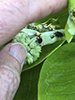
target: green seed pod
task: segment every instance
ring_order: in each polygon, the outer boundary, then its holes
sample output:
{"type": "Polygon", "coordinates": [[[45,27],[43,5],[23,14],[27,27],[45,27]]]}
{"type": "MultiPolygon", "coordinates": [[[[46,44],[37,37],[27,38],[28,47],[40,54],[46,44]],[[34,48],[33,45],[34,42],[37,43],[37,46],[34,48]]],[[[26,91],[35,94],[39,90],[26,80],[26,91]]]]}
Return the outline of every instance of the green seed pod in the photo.
{"type": "Polygon", "coordinates": [[[25,48],[26,48],[27,52],[27,56],[25,60],[25,64],[28,64],[26,63],[31,64],[35,61],[40,57],[40,54],[42,50],[42,46],[46,45],[51,44],[59,40],[59,37],[61,40],[64,36],[64,30],[63,29],[59,30],[52,31],[40,33],[34,30],[28,29],[22,29],[24,30],[20,30],[22,31],[16,35],[13,40],[13,42],[18,42],[22,43],[25,48]],[[59,33],[56,33],[57,32],[59,33]]]}
{"type": "Polygon", "coordinates": [[[29,53],[27,53],[27,55],[26,60],[28,64],[29,64],[33,63],[34,59],[33,61],[33,56],[29,53]]]}
{"type": "Polygon", "coordinates": [[[36,35],[37,37],[36,33],[40,34],[36,31],[32,30],[27,29],[29,30],[25,29],[22,29],[24,30],[20,30],[22,31],[16,35],[13,40],[13,42],[18,42],[22,43],[25,48],[26,48],[27,52],[27,56],[25,61],[25,65],[26,63],[30,64],[37,60],[40,55],[41,50],[41,46],[39,44],[36,40],[37,40],[36,35]],[[36,50],[36,48],[37,48],[37,49],[36,50]]]}
{"type": "Polygon", "coordinates": [[[38,52],[41,52],[41,47],[40,46],[36,46],[35,50],[38,52]]]}
{"type": "Polygon", "coordinates": [[[66,39],[65,38],[65,33],[64,29],[59,29],[61,30],[57,30],[45,32],[41,33],[40,37],[42,40],[43,41],[39,44],[42,46],[55,43],[57,41],[66,39]],[[60,33],[56,35],[55,33],[57,33],[58,32],[60,33]],[[62,35],[63,36],[60,35],[61,33],[62,35]]]}
{"type": "Polygon", "coordinates": [[[39,44],[35,42],[37,41],[31,41],[31,44],[30,42],[29,47],[33,49],[33,48],[37,48],[35,47],[39,44]]]}
{"type": "Polygon", "coordinates": [[[31,41],[30,38],[27,37],[25,41],[26,43],[30,44],[31,41]]]}
{"type": "Polygon", "coordinates": [[[37,50],[33,49],[31,49],[30,54],[34,56],[35,57],[39,57],[39,52],[37,50]]]}

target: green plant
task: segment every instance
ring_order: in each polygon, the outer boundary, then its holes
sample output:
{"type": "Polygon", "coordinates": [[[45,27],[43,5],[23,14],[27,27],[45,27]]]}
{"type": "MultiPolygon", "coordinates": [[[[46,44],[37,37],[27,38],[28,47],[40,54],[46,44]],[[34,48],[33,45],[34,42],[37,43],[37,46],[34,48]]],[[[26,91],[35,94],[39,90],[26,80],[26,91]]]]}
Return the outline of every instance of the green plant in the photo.
{"type": "MultiPolygon", "coordinates": [[[[27,52],[27,56],[25,60],[25,66],[27,64],[31,64],[35,62],[33,61],[36,61],[40,56],[41,51],[42,53],[42,46],[43,46],[55,43],[56,41],[65,40],[65,33],[64,29],[50,31],[46,32],[48,31],[40,33],[37,31],[30,29],[24,28],[26,29],[21,30],[21,32],[16,35],[13,40],[13,42],[18,42],[22,43],[25,48],[26,48],[27,52]]],[[[39,26],[39,28],[38,31],[40,28],[39,26]]],[[[47,27],[46,29],[48,29],[47,27]]]]}
{"type": "Polygon", "coordinates": [[[21,81],[20,86],[14,98],[14,100],[74,100],[75,98],[75,75],[75,0],[68,0],[69,3],[68,8],[62,11],[55,14],[50,15],[45,18],[44,18],[33,23],[28,24],[28,25],[15,36],[12,41],[15,42],[20,42],[26,47],[27,51],[27,55],[24,66],[23,67],[21,77],[21,81]]]}
{"type": "MultiPolygon", "coordinates": [[[[28,49],[32,49],[33,49],[39,53],[39,56],[35,58],[37,59],[32,61],[27,62],[28,58],[26,60],[21,77],[22,77],[20,86],[15,96],[14,100],[74,100],[75,98],[75,85],[74,87],[75,81],[75,59],[75,38],[74,40],[75,32],[75,0],[69,0],[68,3],[69,1],[68,9],[66,9],[58,13],[47,16],[47,17],[33,23],[29,24],[25,27],[24,31],[22,30],[19,34],[24,33],[22,32],[29,34],[28,37],[29,38],[28,42],[25,41],[25,43],[28,43],[29,43],[26,48],[28,48],[27,50],[29,54],[31,54],[32,55],[30,51],[29,52],[28,49]],[[35,47],[39,47],[38,52],[35,48],[35,47]],[[32,46],[29,45],[32,44],[32,46]],[[27,47],[31,46],[30,47],[30,48],[27,47]],[[54,39],[53,41],[51,40],[54,39]],[[29,32],[30,31],[32,32],[29,32]]],[[[17,40],[20,42],[22,42],[24,43],[24,36],[22,35],[23,37],[21,41],[17,40]]],[[[15,38],[13,41],[17,39],[19,38],[15,38]]],[[[26,35],[25,33],[24,35],[26,35]]]]}

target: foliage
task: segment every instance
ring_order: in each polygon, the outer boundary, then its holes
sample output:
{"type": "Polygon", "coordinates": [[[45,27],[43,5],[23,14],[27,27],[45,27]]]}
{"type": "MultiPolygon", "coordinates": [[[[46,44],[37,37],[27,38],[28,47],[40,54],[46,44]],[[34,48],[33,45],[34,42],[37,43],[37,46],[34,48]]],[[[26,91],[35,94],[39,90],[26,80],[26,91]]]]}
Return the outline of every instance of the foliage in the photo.
{"type": "MultiPolygon", "coordinates": [[[[40,36],[43,40],[43,33],[47,33],[46,35],[51,34],[47,32],[53,32],[54,30],[61,30],[61,29],[65,30],[65,38],[58,41],[57,40],[51,43],[47,41],[46,42],[47,44],[41,46],[41,43],[37,43],[41,48],[41,52],[38,59],[30,64],[26,63],[23,68],[21,76],[21,81],[20,86],[14,98],[14,100],[74,100],[75,98],[75,85],[74,87],[75,81],[74,82],[75,74],[75,37],[75,0],[68,0],[69,2],[68,8],[55,14],[50,15],[45,18],[44,18],[33,23],[28,24],[28,25],[24,28],[28,30],[32,30],[31,33],[33,35],[30,35],[29,31],[27,31],[29,39],[35,40],[35,36],[36,38],[37,36],[37,40],[40,39],[40,36]],[[33,34],[36,30],[37,35],[36,36],[33,34]],[[41,33],[41,35],[38,34],[41,33]],[[40,33],[37,33],[38,32],[40,33]]],[[[58,33],[51,33],[55,35],[50,37],[53,38],[56,36],[57,38],[61,38],[60,32],[58,31],[56,32],[58,33]]],[[[25,37],[24,40],[21,36],[21,41],[24,41],[25,37]]],[[[28,43],[27,47],[27,49],[29,45],[28,43]]],[[[31,52],[27,52],[30,53],[31,55],[31,52]]],[[[33,42],[35,43],[37,41],[33,42]]],[[[46,39],[49,37],[45,38],[46,39]]]]}
{"type": "Polygon", "coordinates": [[[69,9],[69,14],[68,18],[65,29],[66,38],[69,44],[70,41],[71,43],[71,41],[73,38],[75,34],[75,0],[69,0],[68,11],[69,9]]]}
{"type": "MultiPolygon", "coordinates": [[[[45,86],[45,73],[43,73],[43,69],[48,75],[50,72],[50,70],[48,70],[50,67],[49,63],[48,65],[47,63],[51,62],[51,59],[57,59],[58,54],[59,55],[60,59],[60,63],[59,61],[60,64],[62,58],[62,54],[60,55],[58,53],[58,52],[61,48],[62,46],[63,48],[68,50],[68,44],[66,48],[64,46],[67,42],[64,41],[66,40],[61,40],[56,42],[55,43],[43,46],[42,49],[40,56],[34,63],[30,64],[28,64],[24,65],[22,74],[21,75],[21,81],[20,86],[14,98],[14,100],[43,100],[47,99],[45,100],[50,100],[50,96],[46,97],[48,95],[45,95],[45,87],[49,86],[48,85],[47,83],[45,86]],[[55,57],[55,58],[52,57],[56,56],[55,57]],[[48,61],[48,62],[46,61],[47,59],[48,61]],[[45,64],[43,65],[42,65],[43,63],[45,64]],[[47,65],[45,65],[46,62],[47,65]]],[[[66,9],[58,13],[47,16],[47,17],[35,22],[35,24],[34,22],[35,26],[39,25],[43,25],[47,24],[48,27],[49,24],[55,26],[57,30],[58,29],[65,29],[66,21],[67,23],[68,14],[68,10],[66,9]]],[[[53,60],[54,62],[52,64],[55,65],[54,67],[53,66],[54,71],[56,70],[54,68],[58,68],[59,70],[61,66],[59,66],[58,67],[59,63],[57,66],[54,64],[58,63],[56,62],[53,60]]],[[[38,32],[42,32],[41,31],[37,29],[37,26],[35,30],[32,26],[31,28],[30,26],[30,29],[38,31],[38,32]]],[[[58,86],[57,92],[58,91],[59,93],[59,89],[61,85],[61,82],[58,86]]],[[[50,81],[51,78],[52,80],[52,77],[47,77],[50,78],[46,80],[49,81],[50,81]]],[[[67,60],[66,56],[66,52],[65,55],[65,61],[67,60]]],[[[52,93],[52,89],[51,91],[49,87],[48,94],[50,90],[52,93]]],[[[29,28],[28,24],[26,27],[27,28],[29,28]]],[[[44,31],[50,31],[48,30],[41,30],[44,31]]],[[[62,87],[64,87],[64,86],[65,84],[66,83],[62,83],[64,84],[62,87]]],[[[59,71],[56,72],[59,74],[59,71]]],[[[54,87],[51,84],[52,88],[54,87]]],[[[52,73],[53,71],[52,71],[51,74],[54,74],[52,73]]],[[[55,81],[59,82],[56,80],[55,80],[55,81]]],[[[55,97],[54,94],[53,96],[55,97]]],[[[64,73],[66,73],[65,71],[64,73]]],[[[64,67],[64,64],[63,65],[64,67]]],[[[52,100],[52,97],[51,98],[52,100]]]]}
{"type": "Polygon", "coordinates": [[[75,98],[75,85],[74,87],[75,82],[74,77],[75,79],[75,43],[69,43],[71,44],[66,44],[61,47],[50,56],[47,58],[42,67],[42,69],[40,75],[39,83],[38,88],[38,100],[74,100],[75,98]]]}

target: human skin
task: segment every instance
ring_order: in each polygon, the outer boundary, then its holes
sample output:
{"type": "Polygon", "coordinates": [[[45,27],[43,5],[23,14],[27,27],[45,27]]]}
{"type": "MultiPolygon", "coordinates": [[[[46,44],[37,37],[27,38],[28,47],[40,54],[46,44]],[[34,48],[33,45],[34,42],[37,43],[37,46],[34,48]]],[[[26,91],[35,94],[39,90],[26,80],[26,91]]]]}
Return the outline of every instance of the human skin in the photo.
{"type": "MultiPolygon", "coordinates": [[[[55,13],[67,7],[68,1],[69,0],[0,0],[0,46],[12,39],[25,25],[36,20],[44,17],[48,15],[48,14],[55,13]]],[[[23,63],[24,58],[25,60],[26,55],[26,51],[22,45],[20,44],[16,44],[12,43],[10,44],[9,44],[0,51],[0,100],[12,100],[15,94],[20,82],[20,74],[22,69],[23,63]],[[25,55],[22,57],[21,59],[21,55],[25,55]],[[21,49],[23,52],[21,52],[20,53],[21,49]],[[13,52],[12,50],[11,48],[13,48],[13,52]],[[16,54],[14,52],[15,50],[16,54]],[[18,54],[20,52],[19,56],[18,54]],[[17,47],[17,51],[16,49],[17,47]]]]}
{"type": "Polygon", "coordinates": [[[67,0],[0,0],[0,45],[4,44],[5,43],[16,35],[26,24],[34,21],[41,18],[46,16],[51,13],[55,13],[63,9],[67,6],[67,0]]]}

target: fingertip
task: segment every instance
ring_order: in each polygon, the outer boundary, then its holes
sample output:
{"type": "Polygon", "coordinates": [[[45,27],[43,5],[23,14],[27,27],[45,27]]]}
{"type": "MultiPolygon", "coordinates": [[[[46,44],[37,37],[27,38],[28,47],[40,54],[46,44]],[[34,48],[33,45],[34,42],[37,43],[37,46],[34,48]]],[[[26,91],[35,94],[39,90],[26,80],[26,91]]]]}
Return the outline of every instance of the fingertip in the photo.
{"type": "Polygon", "coordinates": [[[14,43],[12,44],[11,45],[9,50],[9,54],[10,54],[14,57],[19,61],[21,65],[21,70],[25,61],[26,55],[26,50],[21,43],[14,43]]]}
{"type": "MultiPolygon", "coordinates": [[[[1,55],[4,56],[2,55],[6,55],[6,53],[10,56],[8,57],[12,56],[13,57],[11,58],[16,60],[20,63],[21,67],[22,70],[23,65],[24,64],[27,52],[24,46],[20,43],[11,43],[7,45],[1,50],[1,55]]],[[[8,62],[9,62],[9,61],[8,60],[8,62]]]]}

